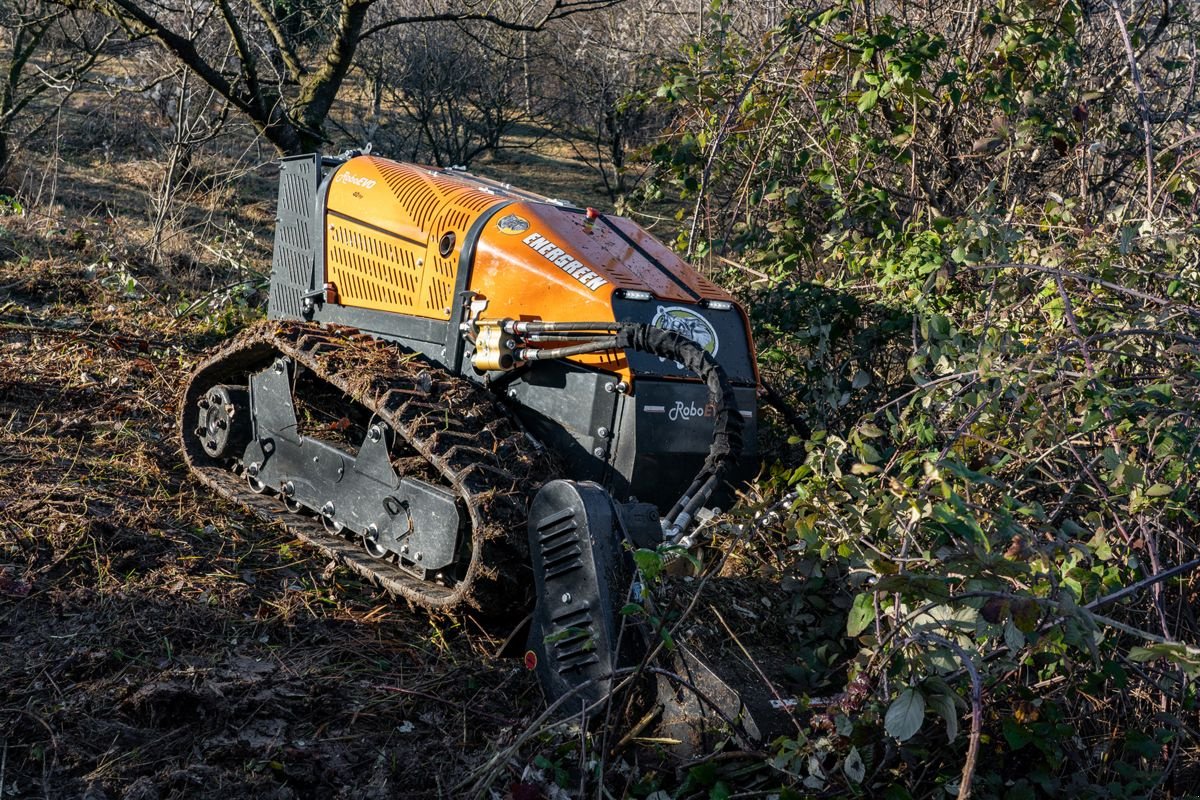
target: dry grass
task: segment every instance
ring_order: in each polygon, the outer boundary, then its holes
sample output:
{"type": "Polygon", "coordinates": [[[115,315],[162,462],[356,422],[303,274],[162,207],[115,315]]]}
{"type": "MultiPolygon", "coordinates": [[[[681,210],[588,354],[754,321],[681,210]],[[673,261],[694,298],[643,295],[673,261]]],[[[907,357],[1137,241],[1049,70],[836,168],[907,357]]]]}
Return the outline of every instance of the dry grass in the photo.
{"type": "Polygon", "coordinates": [[[0,378],[0,660],[0,727],[4,759],[3,796],[91,797],[388,797],[397,793],[439,795],[473,759],[502,739],[541,702],[535,683],[516,662],[492,662],[495,639],[467,619],[436,619],[409,613],[301,547],[281,529],[263,526],[208,496],[189,481],[174,442],[174,398],[205,336],[197,325],[180,326],[162,310],[97,285],[78,258],[65,257],[36,265],[13,258],[0,267],[0,348],[6,368],[0,378]]]}

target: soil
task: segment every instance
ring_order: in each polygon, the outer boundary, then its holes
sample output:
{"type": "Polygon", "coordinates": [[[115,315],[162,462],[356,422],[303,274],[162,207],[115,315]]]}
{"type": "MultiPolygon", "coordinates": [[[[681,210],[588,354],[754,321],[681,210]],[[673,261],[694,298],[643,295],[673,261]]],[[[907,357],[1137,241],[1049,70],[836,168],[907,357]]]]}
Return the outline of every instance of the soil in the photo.
{"type": "Polygon", "coordinates": [[[540,689],[518,660],[493,658],[505,627],[492,622],[487,630],[467,616],[437,618],[411,611],[301,546],[280,527],[264,525],[190,481],[175,442],[175,403],[186,374],[213,337],[102,289],[81,266],[59,263],[35,269],[17,259],[0,267],[0,653],[0,798],[286,798],[455,796],[455,787],[544,706],[540,689]]]}

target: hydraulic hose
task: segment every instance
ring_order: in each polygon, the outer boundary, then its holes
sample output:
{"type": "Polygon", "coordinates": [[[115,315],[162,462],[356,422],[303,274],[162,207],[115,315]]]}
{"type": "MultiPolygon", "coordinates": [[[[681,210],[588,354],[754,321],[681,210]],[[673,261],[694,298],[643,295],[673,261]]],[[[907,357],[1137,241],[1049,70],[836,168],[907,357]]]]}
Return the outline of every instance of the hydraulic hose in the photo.
{"type": "Polygon", "coordinates": [[[527,348],[521,351],[520,356],[523,361],[549,360],[604,351],[616,347],[616,339],[610,336],[600,340],[553,348],[527,348]]]}
{"type": "Polygon", "coordinates": [[[577,344],[553,348],[523,348],[517,356],[527,361],[552,359],[616,349],[628,349],[661,357],[681,364],[699,377],[707,386],[709,403],[714,410],[714,424],[711,444],[704,464],[687,491],[676,503],[666,517],[667,538],[674,543],[687,530],[697,510],[702,507],[740,457],[743,444],[743,421],[736,403],[732,385],[720,364],[696,342],[678,333],[643,323],[619,323],[607,322],[587,323],[525,321],[512,323],[512,334],[577,334],[586,339],[601,331],[615,334],[577,344]]]}
{"type": "Polygon", "coordinates": [[[736,465],[743,448],[743,422],[729,377],[712,355],[694,341],[678,333],[642,323],[623,323],[616,334],[618,346],[663,357],[679,363],[694,373],[706,384],[710,404],[714,409],[714,424],[711,444],[704,465],[688,490],[668,513],[666,536],[673,544],[686,532],[697,510],[704,505],[727,472],[736,465]]]}

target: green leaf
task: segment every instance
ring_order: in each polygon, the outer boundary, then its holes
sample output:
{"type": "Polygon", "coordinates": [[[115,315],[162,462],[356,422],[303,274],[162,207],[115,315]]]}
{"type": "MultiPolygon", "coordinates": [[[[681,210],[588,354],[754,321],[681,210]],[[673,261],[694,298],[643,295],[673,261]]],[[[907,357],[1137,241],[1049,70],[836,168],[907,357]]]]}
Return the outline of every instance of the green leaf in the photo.
{"type": "Polygon", "coordinates": [[[861,784],[865,777],[865,765],[856,747],[852,747],[843,764],[843,768],[848,778],[854,783],[861,784]]]}
{"type": "Polygon", "coordinates": [[[887,710],[884,721],[887,732],[901,742],[905,741],[917,733],[923,722],[925,707],[925,699],[919,691],[910,687],[900,694],[887,710]]]}
{"type": "Polygon", "coordinates": [[[1106,533],[1103,529],[1099,529],[1088,543],[1089,546],[1097,558],[1102,561],[1109,561],[1113,556],[1112,551],[1107,539],[1106,533]]]}
{"type": "Polygon", "coordinates": [[[952,742],[956,739],[958,730],[958,712],[954,700],[946,694],[933,694],[928,699],[930,707],[945,720],[948,741],[952,742]]]}
{"type": "Polygon", "coordinates": [[[847,636],[856,637],[862,633],[875,618],[874,599],[873,593],[860,593],[855,597],[847,619],[847,636]]]}
{"type": "Polygon", "coordinates": [[[1008,717],[1003,721],[1002,726],[1003,734],[1009,746],[1014,750],[1019,750],[1034,739],[1031,731],[1025,726],[1018,722],[1013,717],[1008,717]]]}
{"type": "Polygon", "coordinates": [[[1182,643],[1155,643],[1140,647],[1132,647],[1129,653],[1129,660],[1136,662],[1143,662],[1161,658],[1165,659],[1181,668],[1189,677],[1194,678],[1200,675],[1200,650],[1182,643]]]}
{"type": "Polygon", "coordinates": [[[859,426],[858,430],[861,436],[868,438],[876,438],[884,435],[884,431],[872,423],[868,422],[859,426]]]}
{"type": "Polygon", "coordinates": [[[663,567],[663,560],[660,554],[653,550],[643,548],[634,551],[633,555],[636,566],[643,574],[647,581],[654,581],[662,571],[663,567]]]}
{"type": "Polygon", "coordinates": [[[687,779],[685,784],[685,788],[705,787],[710,788],[714,786],[718,781],[718,775],[716,763],[709,761],[697,765],[688,770],[687,779]]]}
{"type": "Polygon", "coordinates": [[[590,651],[595,649],[595,642],[588,629],[572,626],[559,631],[545,636],[543,640],[547,644],[552,644],[579,636],[587,636],[580,646],[580,650],[590,651]]]}
{"type": "Polygon", "coordinates": [[[871,110],[877,103],[879,98],[879,94],[878,90],[872,89],[863,93],[860,98],[857,105],[857,110],[861,113],[865,113],[871,110]]]}
{"type": "Polygon", "coordinates": [[[949,588],[950,578],[933,575],[922,575],[910,573],[887,575],[881,578],[875,585],[876,591],[884,593],[902,592],[920,598],[945,598],[949,596],[949,588]]]}
{"type": "Polygon", "coordinates": [[[1003,634],[1006,646],[1011,650],[1014,655],[1025,647],[1026,640],[1024,635],[1011,620],[1005,623],[1003,634]]]}
{"type": "Polygon", "coordinates": [[[1171,486],[1159,483],[1160,484],[1154,484],[1145,491],[1145,495],[1149,497],[1160,497],[1170,495],[1174,489],[1171,486]]]}
{"type": "Polygon", "coordinates": [[[1011,607],[1012,613],[1012,619],[1019,631],[1026,634],[1031,633],[1037,628],[1041,615],[1041,610],[1037,602],[1031,599],[1014,600],[1011,607]]]}

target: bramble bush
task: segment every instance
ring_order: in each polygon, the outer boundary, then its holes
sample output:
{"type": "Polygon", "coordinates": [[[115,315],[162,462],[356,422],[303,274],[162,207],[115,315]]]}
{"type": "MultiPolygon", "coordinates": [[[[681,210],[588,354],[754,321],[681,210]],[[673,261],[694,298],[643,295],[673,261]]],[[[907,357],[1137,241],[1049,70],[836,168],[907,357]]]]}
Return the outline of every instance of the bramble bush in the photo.
{"type": "Polygon", "coordinates": [[[817,594],[844,612],[845,625],[824,666],[844,689],[832,704],[812,706],[803,731],[776,743],[772,761],[787,791],[876,796],[1115,797],[1180,796],[1198,788],[1195,678],[1200,674],[1200,630],[1193,610],[1200,548],[1200,231],[1194,218],[1196,166],[1178,145],[1195,113],[1182,99],[1197,20],[1186,5],[1015,2],[982,3],[972,17],[936,3],[895,7],[844,1],[818,12],[797,11],[764,42],[741,39],[721,4],[714,4],[707,31],[674,66],[658,96],[675,113],[670,134],[652,153],[658,167],[646,198],[681,197],[696,215],[676,244],[699,258],[715,253],[769,276],[748,286],[740,270],[728,273],[750,305],[764,377],[802,413],[814,432],[787,445],[759,488],[767,499],[797,494],[764,546],[790,556],[783,576],[801,608],[817,594]]]}
{"type": "MultiPolygon", "coordinates": [[[[819,723],[798,753],[857,754],[886,783],[895,780],[915,793],[929,780],[956,786],[967,747],[990,754],[974,785],[989,794],[1111,796],[1116,786],[1141,797],[1193,743],[1186,719],[1195,706],[1193,679],[1200,668],[1190,575],[1151,582],[1177,564],[1196,566],[1200,388],[1200,285],[1193,265],[1198,242],[1191,239],[1177,262],[1160,252],[1096,255],[1087,265],[981,265],[951,286],[932,284],[911,298],[914,333],[906,366],[908,380],[843,429],[821,428],[806,442],[803,463],[783,462],[772,475],[776,493],[795,488],[800,496],[776,534],[803,554],[792,567],[797,577],[816,573],[844,575],[842,593],[851,600],[844,631],[860,649],[846,661],[848,692],[831,713],[839,736],[829,738],[819,723]],[[975,731],[958,731],[965,710],[975,731]]],[[[866,352],[857,368],[871,376],[875,366],[866,352]]]]}

